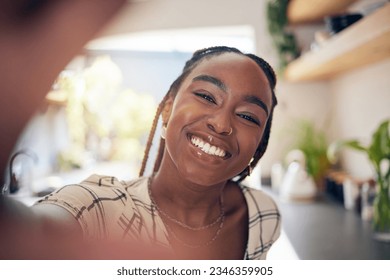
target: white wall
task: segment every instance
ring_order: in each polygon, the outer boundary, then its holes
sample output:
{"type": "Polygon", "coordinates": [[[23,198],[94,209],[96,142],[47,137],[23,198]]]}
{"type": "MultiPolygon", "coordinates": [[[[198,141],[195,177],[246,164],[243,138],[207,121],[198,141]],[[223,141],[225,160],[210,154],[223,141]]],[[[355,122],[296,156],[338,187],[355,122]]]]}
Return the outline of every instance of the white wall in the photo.
{"type": "Polygon", "coordinates": [[[316,125],[316,127],[330,133],[329,120],[330,122],[332,107],[332,97],[329,84],[322,82],[300,83],[291,83],[280,80],[276,90],[278,98],[278,105],[275,109],[271,137],[267,151],[261,161],[262,167],[262,176],[269,176],[272,165],[278,161],[282,161],[288,148],[291,143],[291,135],[294,130],[294,126],[297,120],[305,119],[313,121],[316,125]]]}
{"type": "Polygon", "coordinates": [[[272,63],[276,63],[274,51],[267,31],[265,13],[265,5],[266,1],[262,0],[152,0],[137,2],[128,5],[108,27],[102,32],[101,36],[150,30],[176,29],[225,26],[244,25],[251,25],[255,28],[256,38],[257,52],[272,63]]]}
{"type": "MultiPolygon", "coordinates": [[[[334,111],[334,120],[333,124],[337,138],[344,139],[356,138],[360,140],[370,142],[372,133],[376,129],[380,122],[386,119],[390,119],[390,58],[381,62],[352,71],[336,79],[331,82],[332,94],[332,99],[334,111]]],[[[366,178],[372,175],[372,171],[365,155],[358,152],[349,150],[344,152],[343,164],[345,169],[353,175],[360,178],[366,178]]]]}

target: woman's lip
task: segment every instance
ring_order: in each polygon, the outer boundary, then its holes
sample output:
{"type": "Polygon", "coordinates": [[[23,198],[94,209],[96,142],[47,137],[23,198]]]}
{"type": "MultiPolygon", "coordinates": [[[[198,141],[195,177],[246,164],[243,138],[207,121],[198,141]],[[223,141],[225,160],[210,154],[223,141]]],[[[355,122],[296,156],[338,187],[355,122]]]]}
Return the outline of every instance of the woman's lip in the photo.
{"type": "MultiPolygon", "coordinates": [[[[219,143],[212,143],[209,141],[204,139],[209,137],[204,137],[197,135],[189,133],[187,135],[188,142],[189,141],[192,146],[198,149],[204,153],[214,157],[218,157],[222,159],[227,159],[231,157],[231,153],[227,151],[227,149],[222,145],[217,144],[219,143]],[[222,157],[220,157],[216,155],[212,155],[207,153],[200,148],[195,146],[192,142],[191,139],[194,137],[201,139],[204,142],[216,147],[224,151],[225,155],[222,157]]],[[[213,139],[212,137],[211,139],[213,139]]]]}

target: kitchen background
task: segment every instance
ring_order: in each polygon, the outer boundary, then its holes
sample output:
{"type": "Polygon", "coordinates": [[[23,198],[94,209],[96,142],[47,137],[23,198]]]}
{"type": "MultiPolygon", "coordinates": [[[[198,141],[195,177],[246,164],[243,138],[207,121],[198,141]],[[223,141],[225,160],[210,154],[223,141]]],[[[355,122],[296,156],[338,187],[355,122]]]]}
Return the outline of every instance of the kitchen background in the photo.
{"type": "MultiPolygon", "coordinates": [[[[137,176],[144,145],[156,106],[194,50],[212,45],[227,45],[237,47],[246,52],[254,52],[279,69],[281,60],[268,27],[270,23],[267,8],[270,1],[254,0],[152,0],[148,1],[136,1],[122,11],[114,21],[74,59],[60,75],[46,99],[19,139],[14,151],[26,151],[13,159],[14,176],[19,176],[24,189],[30,188],[33,192],[43,192],[70,182],[83,179],[91,173],[104,173],[127,179],[137,176]]],[[[285,29],[293,33],[302,58],[309,56],[302,65],[288,66],[285,76],[281,70],[276,91],[279,103],[275,113],[269,147],[252,182],[256,187],[273,184],[275,195],[286,171],[288,161],[301,161],[301,155],[288,153],[299,148],[293,144],[302,139],[302,130],[312,132],[314,139],[322,139],[324,148],[337,139],[358,139],[368,144],[372,134],[381,122],[390,118],[390,43],[389,2],[371,0],[357,1],[324,1],[339,7],[330,13],[337,14],[343,12],[364,14],[364,18],[344,30],[354,33],[338,38],[341,43],[330,48],[326,45],[330,35],[324,21],[325,15],[319,15],[314,20],[310,18],[323,1],[290,0],[288,9],[289,23],[285,29]],[[353,53],[365,44],[369,45],[378,38],[378,45],[358,53],[346,62],[347,70],[340,69],[343,65],[341,53],[353,53]],[[334,66],[335,73],[315,76],[317,70],[312,64],[334,66]],[[384,15],[378,15],[378,24],[372,19],[365,28],[364,21],[380,10],[384,15]],[[294,19],[294,15],[299,15],[305,11],[304,7],[309,7],[309,19],[294,19]],[[363,25],[361,29],[353,30],[358,24],[363,25]],[[302,5],[293,10],[293,5],[302,5]],[[359,67],[348,67],[355,64],[359,67]]],[[[365,182],[375,175],[365,154],[344,148],[338,166],[344,177],[358,183],[365,182]]],[[[317,188],[325,189],[325,184],[317,181],[317,188]]]]}

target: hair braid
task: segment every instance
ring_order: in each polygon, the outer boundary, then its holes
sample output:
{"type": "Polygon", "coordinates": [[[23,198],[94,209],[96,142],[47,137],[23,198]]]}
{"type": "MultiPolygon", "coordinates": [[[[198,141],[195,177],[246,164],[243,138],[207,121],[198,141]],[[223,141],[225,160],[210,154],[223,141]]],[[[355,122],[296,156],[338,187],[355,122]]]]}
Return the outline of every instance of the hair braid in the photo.
{"type": "Polygon", "coordinates": [[[146,165],[148,160],[151,147],[152,146],[158,121],[162,111],[165,105],[165,103],[168,97],[168,94],[166,94],[163,99],[160,103],[158,107],[155,115],[153,121],[151,129],[149,133],[148,139],[144,153],[144,155],[143,159],[139,173],[139,176],[143,176],[145,171],[146,165]]]}

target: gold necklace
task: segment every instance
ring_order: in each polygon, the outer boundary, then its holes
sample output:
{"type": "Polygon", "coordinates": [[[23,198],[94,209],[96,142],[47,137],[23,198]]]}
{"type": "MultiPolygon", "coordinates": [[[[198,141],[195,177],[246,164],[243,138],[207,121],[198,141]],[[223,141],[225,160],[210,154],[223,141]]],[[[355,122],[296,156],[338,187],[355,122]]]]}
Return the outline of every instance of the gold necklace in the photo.
{"type": "Polygon", "coordinates": [[[216,240],[220,233],[224,225],[225,216],[224,205],[223,197],[221,192],[220,201],[220,216],[210,224],[198,227],[193,227],[186,224],[172,217],[160,208],[154,199],[151,190],[151,186],[152,176],[148,178],[148,190],[150,198],[152,204],[157,210],[160,213],[169,220],[174,223],[184,228],[189,230],[196,231],[204,230],[211,227],[220,222],[219,226],[217,230],[212,238],[206,242],[202,244],[190,244],[186,242],[179,238],[170,226],[162,219],[167,229],[171,234],[171,236],[184,246],[192,248],[198,248],[210,245],[212,243],[216,240]]]}
{"type": "Polygon", "coordinates": [[[208,246],[214,242],[216,240],[220,233],[224,225],[224,222],[225,216],[223,216],[220,223],[219,227],[211,239],[204,243],[200,244],[190,244],[179,238],[173,230],[168,224],[164,223],[164,224],[169,232],[170,232],[172,237],[177,240],[180,244],[190,248],[195,249],[208,246]]]}

